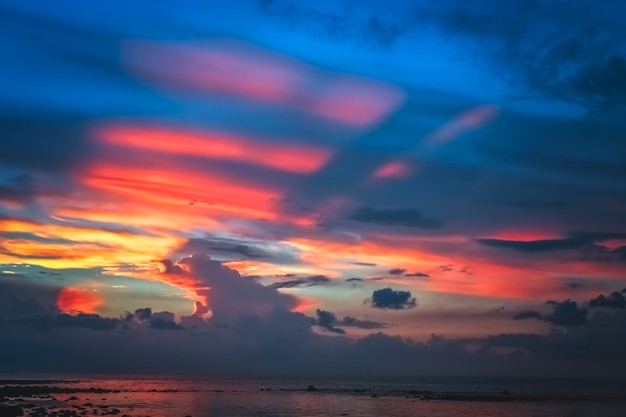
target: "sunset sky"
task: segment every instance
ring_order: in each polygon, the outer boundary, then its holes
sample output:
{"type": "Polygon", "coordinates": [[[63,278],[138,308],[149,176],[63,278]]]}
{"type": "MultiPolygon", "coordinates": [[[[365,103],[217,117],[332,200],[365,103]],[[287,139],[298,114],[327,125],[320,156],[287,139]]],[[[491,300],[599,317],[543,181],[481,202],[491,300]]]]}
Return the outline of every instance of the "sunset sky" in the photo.
{"type": "Polygon", "coordinates": [[[6,0],[0,6],[0,336],[7,352],[0,360],[11,371],[54,371],[213,372],[261,373],[289,369],[289,360],[323,371],[366,373],[350,356],[368,361],[371,373],[521,373],[626,375],[626,138],[626,27],[617,2],[514,0],[507,2],[292,0],[192,1],[27,2],[6,0]],[[132,349],[123,359],[102,362],[109,350],[132,349]],[[285,356],[287,362],[272,369],[267,360],[285,356]]]}

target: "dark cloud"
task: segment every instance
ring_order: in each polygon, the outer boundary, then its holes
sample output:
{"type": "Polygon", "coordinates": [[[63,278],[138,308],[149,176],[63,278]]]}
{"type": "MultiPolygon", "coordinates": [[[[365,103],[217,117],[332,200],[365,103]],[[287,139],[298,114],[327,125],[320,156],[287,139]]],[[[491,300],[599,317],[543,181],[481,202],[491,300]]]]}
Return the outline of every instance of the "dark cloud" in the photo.
{"type": "Polygon", "coordinates": [[[170,312],[154,312],[151,317],[149,324],[150,328],[161,330],[186,330],[182,326],[176,323],[174,314],[170,312]]]}
{"type": "Polygon", "coordinates": [[[414,209],[378,209],[367,207],[362,207],[352,212],[348,218],[353,221],[376,224],[386,226],[404,227],[426,229],[436,229],[442,227],[442,222],[424,217],[420,212],[414,209]]]}
{"type": "Polygon", "coordinates": [[[337,322],[335,314],[331,312],[323,310],[317,309],[316,311],[317,321],[317,325],[328,331],[335,333],[341,334],[345,334],[345,331],[343,329],[335,327],[335,325],[337,322]]]}
{"type": "Polygon", "coordinates": [[[552,313],[543,317],[543,320],[555,325],[564,326],[578,326],[587,324],[587,317],[588,313],[587,310],[578,306],[577,302],[569,300],[566,300],[561,302],[551,301],[546,302],[551,305],[553,309],[552,313]]]}
{"type": "Polygon", "coordinates": [[[574,326],[581,326],[587,324],[588,312],[585,308],[579,307],[577,302],[571,300],[567,300],[560,302],[550,300],[545,303],[552,307],[552,312],[549,314],[541,314],[540,312],[531,310],[519,312],[513,318],[514,320],[535,319],[547,322],[554,325],[567,327],[574,326]]]}
{"type": "Polygon", "coordinates": [[[389,270],[389,274],[392,275],[401,275],[405,273],[406,271],[406,269],[396,268],[389,270]]]}
{"type": "Polygon", "coordinates": [[[626,234],[622,233],[594,232],[570,232],[564,238],[558,239],[549,239],[529,241],[521,241],[494,239],[476,239],[476,242],[483,246],[513,250],[520,252],[530,253],[551,252],[569,250],[578,250],[581,256],[588,260],[605,261],[613,260],[618,261],[626,260],[626,246],[614,247],[606,244],[607,241],[618,239],[626,239],[626,234]]]}
{"type": "Polygon", "coordinates": [[[376,263],[362,262],[353,262],[354,265],[364,266],[375,267],[378,265],[376,263]]]}
{"type": "Polygon", "coordinates": [[[361,278],[356,277],[352,277],[345,280],[347,282],[360,282],[365,281],[361,278]]]}
{"type": "Polygon", "coordinates": [[[54,319],[54,325],[60,327],[80,327],[93,330],[110,331],[115,329],[121,322],[119,319],[102,317],[96,314],[86,314],[80,313],[76,315],[60,314],[54,319]]]}
{"type": "Polygon", "coordinates": [[[579,249],[586,243],[575,239],[552,239],[529,241],[517,241],[494,239],[475,239],[478,243],[484,246],[514,250],[522,252],[544,252],[571,249],[579,249]]]}
{"type": "Polygon", "coordinates": [[[257,253],[256,250],[247,245],[241,244],[237,244],[239,245],[234,245],[229,247],[225,247],[213,246],[208,248],[213,251],[224,252],[236,253],[241,255],[247,258],[255,259],[260,258],[264,258],[270,256],[267,254],[257,253]]]}
{"type": "Polygon", "coordinates": [[[143,308],[142,308],[135,310],[134,314],[137,319],[141,321],[151,319],[152,317],[152,312],[151,308],[147,307],[143,308]]]}
{"type": "Polygon", "coordinates": [[[615,291],[606,296],[602,294],[595,298],[591,299],[588,303],[590,307],[600,307],[620,309],[626,309],[626,298],[623,293],[626,293],[626,288],[620,292],[615,291]]]}
{"type": "Polygon", "coordinates": [[[414,272],[416,273],[411,273],[405,274],[405,277],[420,277],[427,278],[431,277],[428,274],[420,272],[414,272]]]}
{"type": "Polygon", "coordinates": [[[516,320],[535,319],[542,320],[543,316],[539,312],[531,310],[526,310],[528,311],[523,311],[518,313],[514,315],[513,319],[516,320]]]}
{"type": "Polygon", "coordinates": [[[581,105],[592,111],[605,111],[626,105],[626,62],[622,46],[624,31],[615,15],[623,12],[621,6],[616,8],[612,5],[587,2],[531,2],[523,0],[515,0],[506,4],[491,2],[427,8],[422,15],[459,39],[473,59],[487,64],[494,74],[524,91],[521,95],[540,95],[581,105]]]}
{"type": "Polygon", "coordinates": [[[24,204],[31,202],[37,194],[36,186],[32,176],[24,174],[12,177],[4,184],[0,183],[0,201],[4,202],[24,204]]]}
{"type": "Polygon", "coordinates": [[[351,316],[345,316],[344,318],[336,323],[337,324],[344,327],[351,327],[365,329],[380,329],[389,327],[388,324],[375,321],[367,320],[361,320],[351,316]]]}
{"type": "Polygon", "coordinates": [[[314,286],[321,285],[329,283],[331,279],[324,275],[316,275],[312,276],[306,277],[300,279],[292,280],[277,282],[268,285],[268,288],[276,289],[285,288],[291,288],[307,286],[314,286]]]}
{"type": "Polygon", "coordinates": [[[371,301],[372,307],[382,309],[389,309],[396,310],[413,308],[417,306],[417,302],[416,298],[412,297],[411,292],[408,291],[394,290],[388,287],[383,289],[375,290],[372,294],[370,301],[371,301]]]}
{"type": "Polygon", "coordinates": [[[559,200],[540,201],[524,200],[491,200],[489,201],[485,201],[485,203],[490,204],[514,208],[527,209],[531,209],[544,210],[542,209],[550,210],[554,209],[555,210],[566,209],[570,205],[563,201],[559,200]]]}

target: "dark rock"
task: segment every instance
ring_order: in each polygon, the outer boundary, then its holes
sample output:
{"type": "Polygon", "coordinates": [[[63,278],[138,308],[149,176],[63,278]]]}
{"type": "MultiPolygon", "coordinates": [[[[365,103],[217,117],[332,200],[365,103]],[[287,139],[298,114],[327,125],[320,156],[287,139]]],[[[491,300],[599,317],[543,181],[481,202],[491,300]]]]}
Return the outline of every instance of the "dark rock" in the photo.
{"type": "Polygon", "coordinates": [[[315,392],[319,390],[315,387],[316,386],[311,385],[309,385],[306,390],[308,391],[306,392],[315,392]]]}

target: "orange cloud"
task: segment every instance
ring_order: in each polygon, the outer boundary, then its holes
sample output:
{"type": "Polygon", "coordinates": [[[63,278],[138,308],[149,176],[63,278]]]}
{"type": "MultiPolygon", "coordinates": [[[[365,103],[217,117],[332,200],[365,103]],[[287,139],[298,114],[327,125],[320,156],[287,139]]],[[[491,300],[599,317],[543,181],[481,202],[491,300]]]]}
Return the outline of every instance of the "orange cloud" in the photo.
{"type": "Polygon", "coordinates": [[[322,167],[331,157],[331,151],[319,147],[310,145],[289,143],[278,143],[267,140],[254,139],[238,135],[213,132],[204,132],[187,129],[175,129],[163,127],[151,127],[110,125],[95,127],[92,134],[102,144],[134,149],[225,160],[239,161],[272,168],[285,171],[304,174],[316,171],[322,167]]]}
{"type": "Polygon", "coordinates": [[[63,287],[60,292],[57,301],[57,305],[60,310],[68,314],[87,313],[96,313],[97,308],[104,303],[103,298],[93,292],[78,288],[70,287],[63,287]]]}

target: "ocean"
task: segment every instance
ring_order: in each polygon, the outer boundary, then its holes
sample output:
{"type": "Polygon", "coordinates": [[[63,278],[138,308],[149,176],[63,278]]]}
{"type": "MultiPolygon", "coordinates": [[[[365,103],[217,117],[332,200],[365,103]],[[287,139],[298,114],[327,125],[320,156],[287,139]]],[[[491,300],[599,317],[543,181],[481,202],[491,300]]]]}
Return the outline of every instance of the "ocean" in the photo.
{"type": "Polygon", "coordinates": [[[416,378],[265,378],[244,379],[169,377],[72,375],[25,377],[27,376],[3,376],[0,382],[0,416],[10,407],[20,406],[26,415],[62,416],[61,410],[68,410],[65,415],[105,415],[166,417],[175,416],[207,417],[212,416],[296,416],[303,417],[326,416],[378,417],[383,416],[464,417],[579,417],[626,416],[626,380],[612,379],[489,378],[452,378],[448,377],[416,378]]]}

